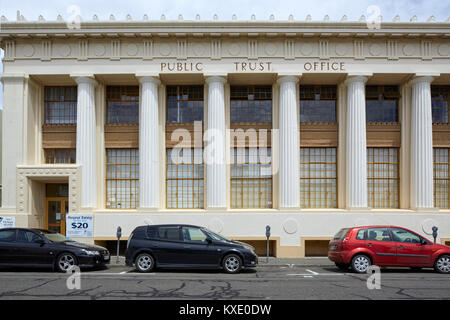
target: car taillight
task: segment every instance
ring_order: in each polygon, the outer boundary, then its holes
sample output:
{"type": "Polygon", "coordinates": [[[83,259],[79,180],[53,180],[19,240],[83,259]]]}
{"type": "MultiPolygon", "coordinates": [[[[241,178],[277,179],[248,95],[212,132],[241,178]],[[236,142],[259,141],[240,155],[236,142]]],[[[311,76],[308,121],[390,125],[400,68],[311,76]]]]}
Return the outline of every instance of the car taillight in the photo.
{"type": "Polygon", "coordinates": [[[131,240],[133,236],[133,233],[131,233],[127,241],[127,248],[128,250],[129,246],[131,240]]]}

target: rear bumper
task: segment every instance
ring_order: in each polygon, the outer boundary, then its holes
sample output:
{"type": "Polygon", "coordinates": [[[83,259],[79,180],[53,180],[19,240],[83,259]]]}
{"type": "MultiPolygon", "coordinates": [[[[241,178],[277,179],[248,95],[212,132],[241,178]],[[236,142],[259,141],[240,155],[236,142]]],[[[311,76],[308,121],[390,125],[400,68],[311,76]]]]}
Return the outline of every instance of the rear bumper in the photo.
{"type": "Polygon", "coordinates": [[[328,254],[328,259],[334,262],[339,263],[349,263],[348,258],[347,260],[347,255],[343,252],[329,251],[328,254]]]}

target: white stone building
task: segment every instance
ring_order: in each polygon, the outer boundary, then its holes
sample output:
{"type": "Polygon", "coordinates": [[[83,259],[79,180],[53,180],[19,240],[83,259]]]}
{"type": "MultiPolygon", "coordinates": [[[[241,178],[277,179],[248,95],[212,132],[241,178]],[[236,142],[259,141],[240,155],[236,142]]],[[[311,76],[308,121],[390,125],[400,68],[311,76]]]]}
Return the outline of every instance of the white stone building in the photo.
{"type": "Polygon", "coordinates": [[[300,257],[324,253],[328,241],[340,228],[361,225],[397,225],[409,228],[429,237],[433,225],[439,226],[438,242],[450,243],[449,155],[450,141],[450,22],[427,21],[383,22],[378,26],[361,21],[237,21],[136,20],[82,21],[79,26],[60,20],[8,21],[3,16],[0,31],[1,48],[5,51],[3,62],[3,113],[2,168],[3,188],[1,216],[14,217],[17,226],[48,228],[65,232],[65,214],[94,214],[94,236],[83,241],[103,243],[115,239],[116,227],[121,225],[125,241],[134,227],[144,224],[179,223],[202,225],[231,238],[251,242],[260,250],[264,245],[266,224],[272,227],[273,254],[279,257],[300,257]]]}

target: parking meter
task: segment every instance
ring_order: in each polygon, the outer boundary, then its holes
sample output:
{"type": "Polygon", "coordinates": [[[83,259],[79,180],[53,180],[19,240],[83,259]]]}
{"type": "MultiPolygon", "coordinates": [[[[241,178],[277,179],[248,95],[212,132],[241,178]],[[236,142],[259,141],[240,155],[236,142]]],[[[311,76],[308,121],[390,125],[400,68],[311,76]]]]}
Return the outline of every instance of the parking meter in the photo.
{"type": "Polygon", "coordinates": [[[266,231],[267,245],[266,260],[268,263],[269,259],[269,239],[271,234],[270,232],[271,228],[268,224],[266,227],[266,231]]]}
{"type": "Polygon", "coordinates": [[[434,239],[434,243],[436,243],[437,235],[438,227],[434,226],[432,227],[432,231],[433,233],[432,234],[434,239]]]}
{"type": "Polygon", "coordinates": [[[116,236],[117,234],[117,253],[116,262],[119,263],[119,251],[120,243],[120,239],[122,235],[122,230],[120,226],[117,229],[116,236]]]}

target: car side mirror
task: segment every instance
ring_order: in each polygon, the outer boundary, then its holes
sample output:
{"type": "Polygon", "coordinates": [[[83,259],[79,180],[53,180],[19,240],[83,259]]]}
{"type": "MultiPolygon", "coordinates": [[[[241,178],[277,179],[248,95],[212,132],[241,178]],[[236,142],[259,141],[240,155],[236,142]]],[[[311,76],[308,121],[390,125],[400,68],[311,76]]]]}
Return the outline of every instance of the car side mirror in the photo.
{"type": "Polygon", "coordinates": [[[428,243],[425,239],[421,239],[421,240],[420,244],[423,245],[427,245],[428,243]]]}
{"type": "Polygon", "coordinates": [[[45,244],[46,242],[42,239],[37,239],[33,242],[40,244],[41,246],[45,244]]]}
{"type": "Polygon", "coordinates": [[[208,244],[212,244],[212,240],[210,238],[206,238],[206,243],[208,244]]]}

